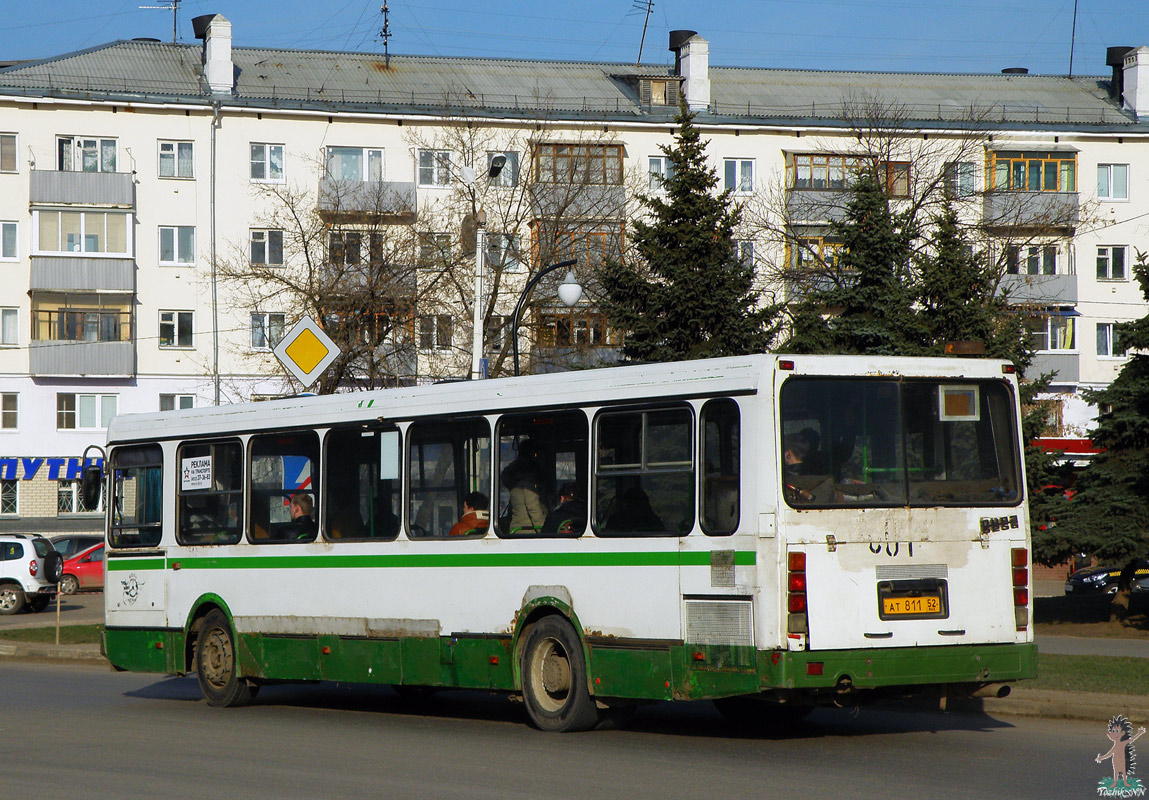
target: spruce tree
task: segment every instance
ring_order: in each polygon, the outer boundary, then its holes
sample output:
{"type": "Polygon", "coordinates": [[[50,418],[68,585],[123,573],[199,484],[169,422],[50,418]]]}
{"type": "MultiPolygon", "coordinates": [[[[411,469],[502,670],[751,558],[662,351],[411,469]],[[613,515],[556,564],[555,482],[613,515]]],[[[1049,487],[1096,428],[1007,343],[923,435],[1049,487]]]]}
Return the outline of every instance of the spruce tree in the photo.
{"type": "Polygon", "coordinates": [[[887,196],[873,168],[858,173],[844,218],[831,224],[830,237],[841,243],[837,282],[832,287],[811,292],[803,302],[792,309],[791,337],[784,348],[791,352],[906,355],[919,355],[925,352],[925,328],[916,311],[910,255],[915,231],[910,219],[891,213],[887,196]]]}
{"type": "MultiPolygon", "coordinates": [[[[1067,554],[1080,551],[1096,555],[1103,561],[1117,564],[1149,555],[1149,390],[1149,318],[1148,314],[1140,320],[1116,325],[1117,344],[1120,349],[1134,352],[1115,380],[1106,388],[1086,393],[1086,400],[1108,410],[1099,416],[1097,427],[1091,436],[1093,444],[1103,449],[1077,479],[1075,496],[1066,506],[1056,529],[1067,554]]],[[[1149,264],[1145,253],[1138,252],[1134,272],[1145,298],[1149,302],[1149,264]]]]}
{"type": "Polygon", "coordinates": [[[633,257],[605,263],[597,274],[604,294],[599,302],[611,325],[625,334],[623,352],[626,358],[645,361],[670,361],[765,352],[779,330],[778,307],[764,302],[754,283],[753,265],[740,261],[733,238],[740,220],[740,209],[732,203],[729,190],[718,193],[717,172],[708,166],[705,143],[693,123],[694,115],[681,103],[676,119],[678,126],[673,145],[660,148],[669,160],[671,174],[662,183],[663,193],[639,196],[647,217],[633,222],[633,257]]]}

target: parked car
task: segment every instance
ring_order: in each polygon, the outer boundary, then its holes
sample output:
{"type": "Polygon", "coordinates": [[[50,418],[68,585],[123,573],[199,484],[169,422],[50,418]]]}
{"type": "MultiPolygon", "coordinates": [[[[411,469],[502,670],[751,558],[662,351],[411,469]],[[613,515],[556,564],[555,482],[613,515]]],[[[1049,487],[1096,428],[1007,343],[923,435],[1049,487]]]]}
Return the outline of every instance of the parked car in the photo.
{"type": "Polygon", "coordinates": [[[61,574],[62,558],[45,537],[31,534],[0,534],[0,614],[9,615],[17,613],[26,605],[33,611],[40,611],[46,608],[56,592],[56,586],[61,574]]]}
{"type": "Polygon", "coordinates": [[[1094,594],[1098,593],[1115,594],[1118,590],[1118,583],[1121,572],[1120,568],[1102,567],[1087,567],[1074,572],[1067,578],[1064,588],[1065,594],[1094,594]]]}
{"type": "Polygon", "coordinates": [[[102,590],[104,585],[104,544],[102,540],[98,544],[82,551],[63,563],[62,576],[60,580],[60,591],[64,594],[73,594],[81,590],[102,590]]]}
{"type": "Polygon", "coordinates": [[[68,534],[49,537],[49,540],[55,549],[60,553],[65,561],[82,551],[102,542],[104,537],[99,534],[68,534]]]}

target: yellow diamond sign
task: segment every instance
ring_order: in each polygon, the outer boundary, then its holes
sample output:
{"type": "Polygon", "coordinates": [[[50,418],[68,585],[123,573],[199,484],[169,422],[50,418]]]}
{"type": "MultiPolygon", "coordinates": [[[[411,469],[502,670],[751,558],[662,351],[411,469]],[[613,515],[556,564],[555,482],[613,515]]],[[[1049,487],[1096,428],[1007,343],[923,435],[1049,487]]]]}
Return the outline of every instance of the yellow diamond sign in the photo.
{"type": "Polygon", "coordinates": [[[310,387],[322,373],[340,354],[340,350],[315,321],[307,316],[298,321],[283,337],[273,351],[278,360],[303,384],[304,389],[310,387]]]}

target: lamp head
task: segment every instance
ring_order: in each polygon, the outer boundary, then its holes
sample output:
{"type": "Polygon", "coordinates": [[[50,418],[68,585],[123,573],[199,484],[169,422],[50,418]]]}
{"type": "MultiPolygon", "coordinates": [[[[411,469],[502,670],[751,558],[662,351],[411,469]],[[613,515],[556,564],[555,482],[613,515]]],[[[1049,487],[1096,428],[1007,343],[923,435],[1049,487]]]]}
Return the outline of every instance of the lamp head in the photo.
{"type": "Polygon", "coordinates": [[[491,157],[488,174],[488,178],[493,180],[500,174],[506,163],[507,159],[505,155],[501,154],[498,154],[491,157]]]}
{"type": "Polygon", "coordinates": [[[568,307],[572,307],[576,305],[581,298],[583,292],[583,288],[578,282],[572,270],[568,270],[564,279],[558,288],[558,294],[561,302],[568,307]]]}

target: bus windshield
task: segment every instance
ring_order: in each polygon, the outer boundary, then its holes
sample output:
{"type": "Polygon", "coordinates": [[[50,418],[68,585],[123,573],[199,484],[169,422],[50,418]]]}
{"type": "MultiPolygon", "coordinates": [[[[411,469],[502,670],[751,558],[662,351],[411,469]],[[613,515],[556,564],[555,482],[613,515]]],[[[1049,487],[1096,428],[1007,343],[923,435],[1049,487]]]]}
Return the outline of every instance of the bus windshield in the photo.
{"type": "Polygon", "coordinates": [[[947,381],[801,377],[789,380],[780,391],[782,495],[794,507],[877,506],[964,506],[1013,505],[1019,502],[1019,460],[1013,398],[1007,385],[999,381],[947,381]]]}

